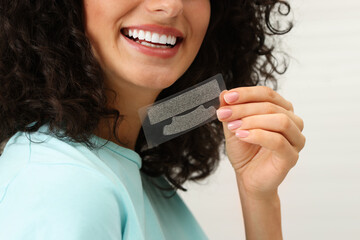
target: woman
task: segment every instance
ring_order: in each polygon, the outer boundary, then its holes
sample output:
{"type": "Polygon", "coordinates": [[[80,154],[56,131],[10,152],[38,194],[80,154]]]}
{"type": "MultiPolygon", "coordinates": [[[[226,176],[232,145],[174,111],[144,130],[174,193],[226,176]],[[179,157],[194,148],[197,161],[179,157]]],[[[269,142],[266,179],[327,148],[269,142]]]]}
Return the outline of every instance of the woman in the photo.
{"type": "Polygon", "coordinates": [[[277,84],[274,74],[282,72],[273,55],[273,47],[266,40],[272,35],[283,34],[290,30],[291,26],[284,30],[274,28],[270,20],[273,12],[285,15],[291,10],[287,2],[272,0],[249,1],[245,0],[193,0],[109,0],[105,1],[89,0],[78,1],[18,0],[0,4],[1,15],[0,44],[0,142],[7,141],[0,162],[0,239],[203,239],[207,238],[190,212],[176,193],[169,197],[168,189],[185,189],[181,186],[185,181],[203,179],[214,171],[219,161],[219,147],[225,139],[226,152],[235,172],[243,211],[247,239],[281,239],[280,203],[277,191],[279,185],[296,162],[305,142],[302,119],[294,114],[292,104],[268,87],[256,86],[264,80],[277,84]],[[137,109],[196,84],[219,72],[223,73],[228,90],[220,95],[221,106],[217,111],[218,120],[151,149],[147,149],[137,109]]]}

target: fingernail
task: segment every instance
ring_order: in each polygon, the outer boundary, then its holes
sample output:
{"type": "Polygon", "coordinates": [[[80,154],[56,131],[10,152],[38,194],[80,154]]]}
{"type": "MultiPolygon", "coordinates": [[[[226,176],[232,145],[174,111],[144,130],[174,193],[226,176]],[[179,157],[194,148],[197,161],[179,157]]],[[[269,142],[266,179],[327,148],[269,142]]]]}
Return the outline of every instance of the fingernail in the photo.
{"type": "Polygon", "coordinates": [[[241,127],[242,123],[242,120],[237,120],[235,121],[229,122],[227,125],[228,129],[230,130],[234,130],[241,127]]]}
{"type": "Polygon", "coordinates": [[[217,115],[219,119],[224,119],[229,118],[232,114],[232,110],[228,108],[222,108],[217,110],[217,115]]]}
{"type": "Polygon", "coordinates": [[[237,130],[235,135],[240,138],[245,138],[249,136],[250,132],[245,130],[237,130]]]}
{"type": "Polygon", "coordinates": [[[224,97],[225,101],[228,103],[232,103],[238,100],[239,96],[240,95],[236,92],[229,92],[225,94],[224,97]]]}

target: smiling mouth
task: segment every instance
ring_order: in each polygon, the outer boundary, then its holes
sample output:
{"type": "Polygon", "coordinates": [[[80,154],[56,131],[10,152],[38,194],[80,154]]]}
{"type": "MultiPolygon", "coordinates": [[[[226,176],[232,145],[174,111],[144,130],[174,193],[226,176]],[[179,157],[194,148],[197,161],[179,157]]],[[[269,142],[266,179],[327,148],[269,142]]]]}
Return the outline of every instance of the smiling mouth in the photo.
{"type": "Polygon", "coordinates": [[[172,35],[167,35],[149,31],[147,31],[139,29],[132,29],[124,28],[120,30],[122,34],[129,39],[137,43],[148,47],[155,48],[168,49],[173,48],[178,44],[182,43],[183,38],[174,36],[172,35]]]}

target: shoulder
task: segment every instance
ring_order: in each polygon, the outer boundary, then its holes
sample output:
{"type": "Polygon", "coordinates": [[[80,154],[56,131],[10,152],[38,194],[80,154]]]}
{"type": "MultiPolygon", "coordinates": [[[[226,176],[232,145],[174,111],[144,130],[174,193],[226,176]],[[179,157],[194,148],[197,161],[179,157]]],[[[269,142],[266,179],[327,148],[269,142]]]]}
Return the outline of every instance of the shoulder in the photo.
{"type": "MultiPolygon", "coordinates": [[[[88,196],[92,194],[97,194],[101,191],[113,189],[118,189],[119,182],[115,181],[110,167],[104,163],[98,155],[96,150],[91,150],[84,145],[79,143],[73,143],[65,141],[39,131],[30,135],[23,133],[18,133],[9,140],[0,159],[0,187],[6,185],[19,185],[10,187],[25,192],[22,187],[29,187],[33,189],[39,188],[38,191],[58,194],[77,195],[82,194],[88,196]]],[[[35,192],[33,191],[28,194],[35,192]]]]}
{"type": "MultiPolygon", "coordinates": [[[[65,139],[60,139],[49,133],[47,127],[43,125],[37,132],[29,133],[19,132],[12,136],[6,144],[4,149],[2,158],[7,158],[17,162],[17,159],[21,159],[28,162],[39,162],[51,164],[54,163],[66,163],[75,162],[80,163],[80,160],[84,160],[88,157],[93,154],[84,144],[78,143],[74,143],[65,139]]],[[[85,164],[87,162],[81,161],[85,164]]]]}
{"type": "Polygon", "coordinates": [[[8,181],[18,173],[22,169],[30,165],[39,165],[37,169],[42,169],[45,171],[51,171],[51,168],[61,169],[62,167],[67,168],[73,167],[74,169],[79,168],[104,174],[108,177],[111,176],[111,171],[98,155],[98,150],[89,148],[81,143],[76,143],[55,137],[47,132],[47,128],[42,126],[39,131],[31,134],[19,132],[9,139],[0,158],[0,183],[8,181]]]}
{"type": "Polygon", "coordinates": [[[123,201],[121,193],[116,189],[113,183],[100,174],[89,169],[68,165],[27,164],[11,181],[7,186],[0,201],[0,239],[22,239],[26,236],[36,236],[39,234],[44,236],[40,239],[108,239],[106,234],[113,234],[121,236],[121,222],[124,218],[126,209],[123,205],[123,201]],[[13,238],[6,238],[9,236],[13,236],[13,238]]]}
{"type": "Polygon", "coordinates": [[[29,137],[22,133],[18,133],[8,142],[0,159],[0,227],[0,239],[90,239],[121,239],[121,228],[125,221],[128,201],[126,192],[122,190],[122,183],[116,180],[111,171],[97,156],[95,152],[91,151],[81,144],[72,144],[44,134],[33,134],[29,137]]]}

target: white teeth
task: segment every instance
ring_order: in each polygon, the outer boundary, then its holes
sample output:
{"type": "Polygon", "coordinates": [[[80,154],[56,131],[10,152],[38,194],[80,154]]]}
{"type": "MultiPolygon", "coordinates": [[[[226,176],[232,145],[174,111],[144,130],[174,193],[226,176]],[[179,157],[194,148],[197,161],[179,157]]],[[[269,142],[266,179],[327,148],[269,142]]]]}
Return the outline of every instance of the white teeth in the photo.
{"type": "Polygon", "coordinates": [[[138,32],[135,28],[135,30],[133,30],[133,37],[134,39],[138,38],[138,32]]]}
{"type": "Polygon", "coordinates": [[[141,31],[140,29],[138,37],[140,41],[141,40],[145,40],[145,33],[142,29],[141,31]]]}
{"type": "Polygon", "coordinates": [[[146,46],[150,46],[151,44],[147,42],[141,42],[141,44],[146,46]]]}
{"type": "MultiPolygon", "coordinates": [[[[177,38],[175,36],[169,35],[168,36],[164,34],[160,35],[159,33],[153,33],[149,31],[140,30],[136,29],[128,29],[127,31],[125,30],[124,34],[128,36],[128,37],[132,37],[134,39],[144,40],[150,43],[162,44],[164,45],[166,44],[174,46],[176,43],[177,38]]],[[[155,45],[153,46],[157,46],[159,45],[155,45]]]]}
{"type": "Polygon", "coordinates": [[[160,40],[159,38],[159,43],[162,44],[166,44],[167,42],[167,36],[165,35],[161,35],[160,40]]]}
{"type": "Polygon", "coordinates": [[[160,38],[159,34],[155,33],[152,34],[151,42],[156,43],[160,43],[160,38]]]}
{"type": "Polygon", "coordinates": [[[162,48],[162,49],[166,48],[170,48],[170,46],[166,46],[162,45],[164,46],[160,45],[157,45],[146,42],[143,41],[143,42],[136,41],[136,42],[149,47],[158,48],[162,48]]]}
{"type": "Polygon", "coordinates": [[[175,45],[176,41],[176,37],[172,36],[172,40],[171,45],[175,45]]]}
{"type": "Polygon", "coordinates": [[[151,32],[147,31],[145,34],[145,40],[149,42],[151,42],[152,39],[151,32]]]}
{"type": "Polygon", "coordinates": [[[169,35],[167,38],[167,44],[174,45],[175,45],[176,41],[176,37],[172,36],[169,35]]]}
{"type": "Polygon", "coordinates": [[[171,44],[172,42],[172,36],[169,35],[167,38],[167,44],[171,44]]]}

